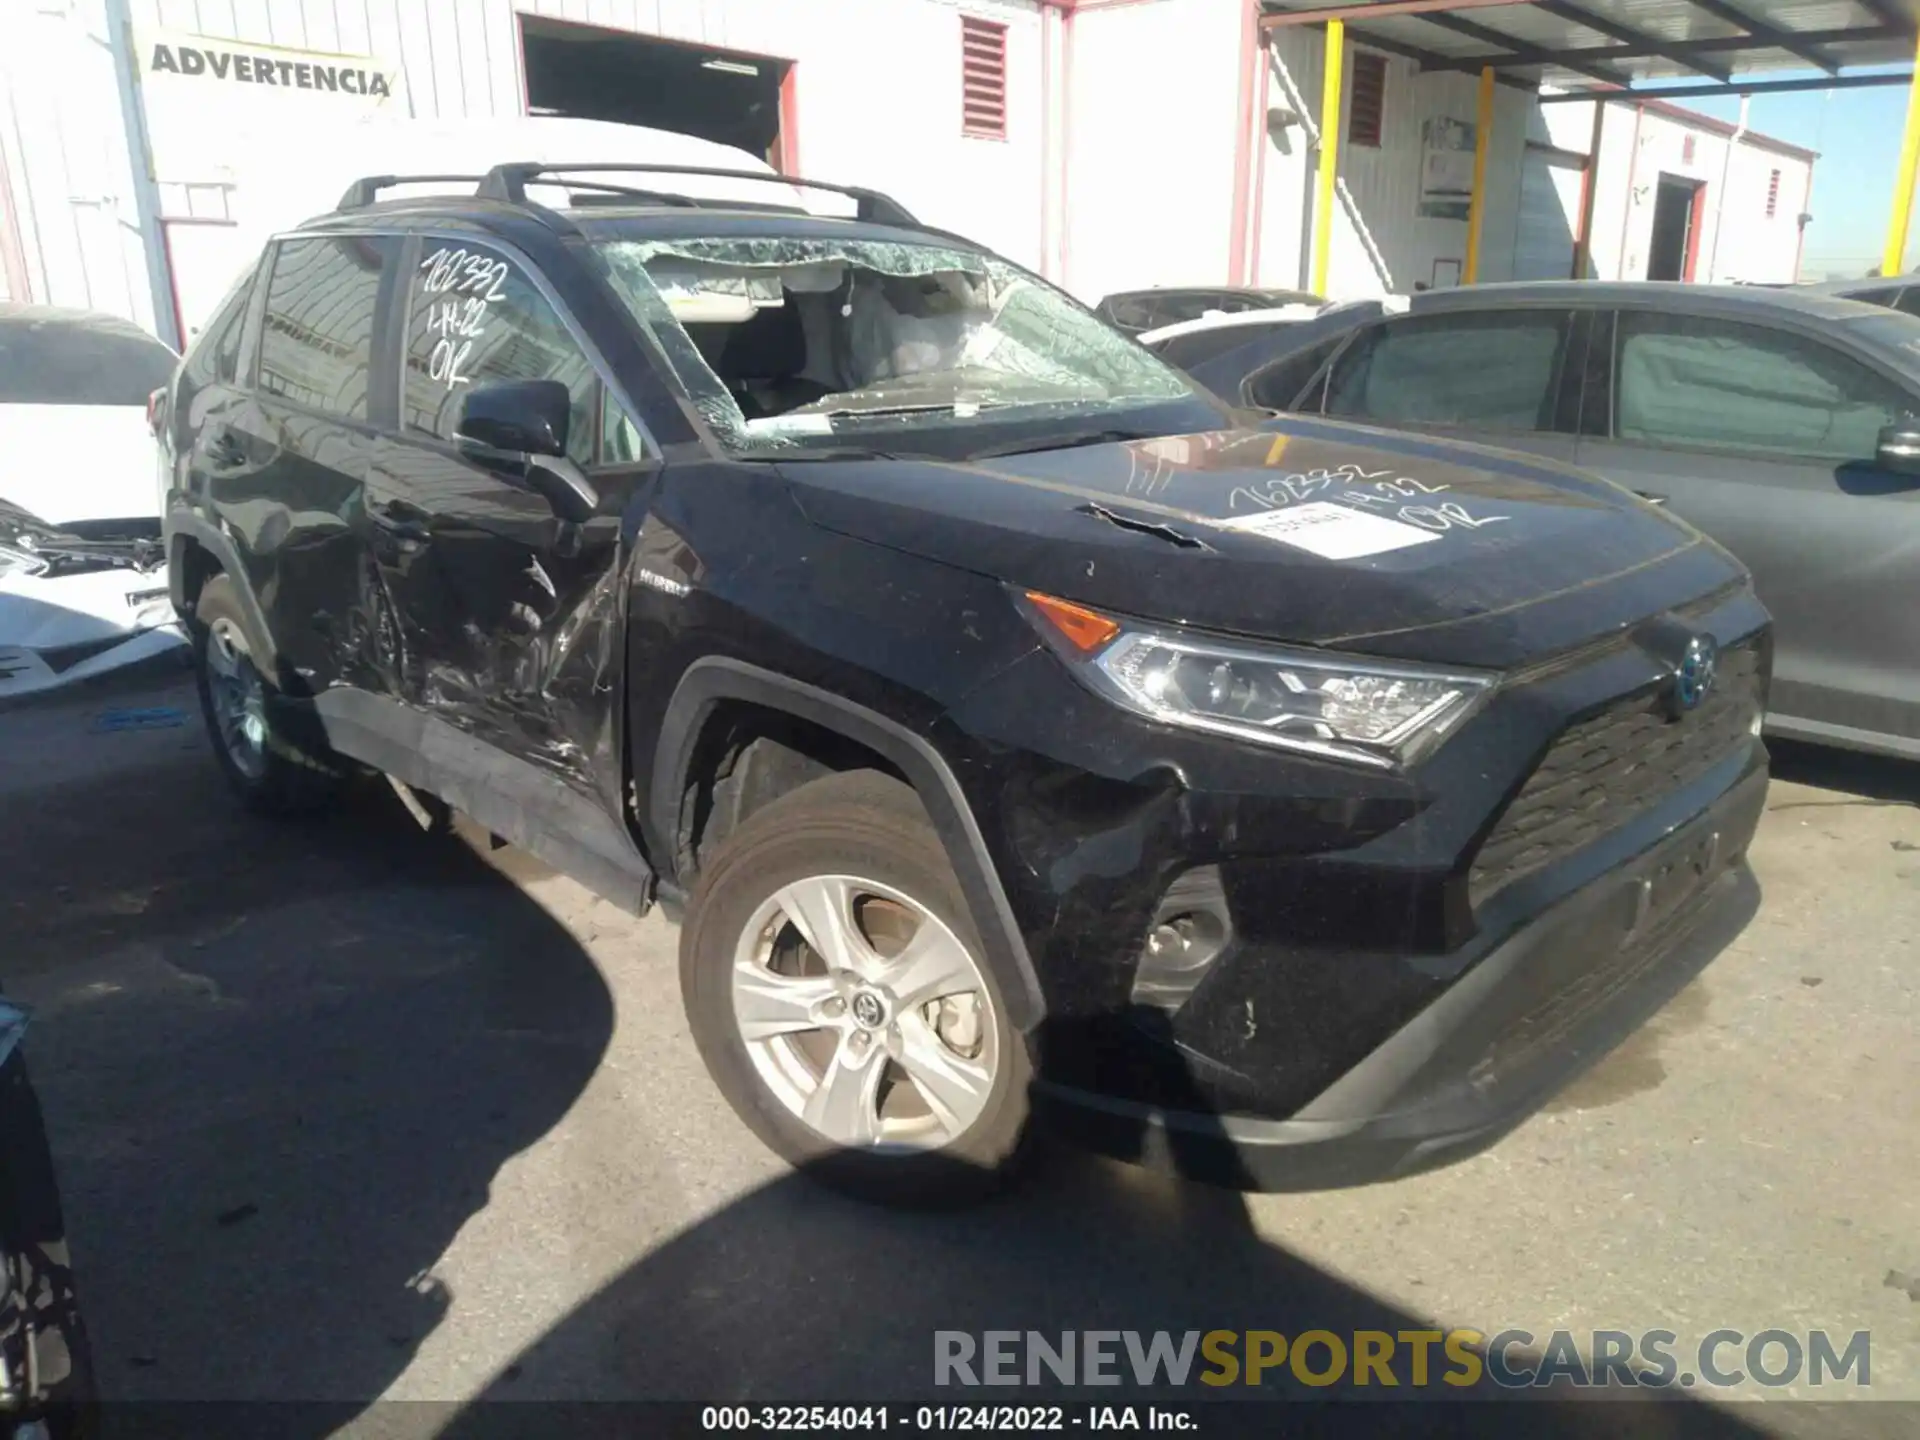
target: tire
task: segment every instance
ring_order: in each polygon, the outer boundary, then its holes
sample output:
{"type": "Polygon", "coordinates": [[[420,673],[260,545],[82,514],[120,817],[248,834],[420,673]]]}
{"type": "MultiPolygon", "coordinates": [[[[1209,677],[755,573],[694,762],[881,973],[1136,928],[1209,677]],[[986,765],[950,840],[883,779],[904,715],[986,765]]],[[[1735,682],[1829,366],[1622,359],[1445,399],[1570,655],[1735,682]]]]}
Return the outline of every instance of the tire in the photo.
{"type": "Polygon", "coordinates": [[[690,1028],[706,1066],[731,1106],[764,1143],[802,1171],[860,1199],[931,1208],[971,1203],[999,1188],[1016,1172],[1028,1139],[1032,1061],[1027,1039],[1008,1022],[1005,996],[990,968],[944,848],[912,789],[879,773],[861,770],[812,781],[751,815],[706,864],[687,906],[680,943],[681,986],[690,1028]],[[787,908],[812,916],[806,931],[819,933],[831,913],[851,938],[817,948],[787,908]],[[749,1039],[741,1005],[751,1006],[766,1037],[749,1039]],[[913,971],[897,963],[909,943],[916,945],[913,971]],[[837,949],[844,967],[824,958],[837,949]]]}
{"type": "Polygon", "coordinates": [[[320,810],[335,798],[344,782],[344,769],[316,743],[294,739],[271,703],[278,691],[254,661],[255,646],[231,579],[220,574],[207,580],[195,604],[193,631],[196,684],[209,737],[222,772],[248,809],[271,815],[298,815],[320,810]]]}
{"type": "Polygon", "coordinates": [[[0,1279],[4,1280],[9,1315],[5,1345],[16,1364],[31,1350],[25,1369],[38,1387],[27,1403],[27,1412],[43,1421],[52,1440],[78,1440],[95,1432],[95,1386],[92,1353],[77,1297],[60,1198],[41,1109],[21,1055],[16,1051],[0,1065],[0,1279]]]}

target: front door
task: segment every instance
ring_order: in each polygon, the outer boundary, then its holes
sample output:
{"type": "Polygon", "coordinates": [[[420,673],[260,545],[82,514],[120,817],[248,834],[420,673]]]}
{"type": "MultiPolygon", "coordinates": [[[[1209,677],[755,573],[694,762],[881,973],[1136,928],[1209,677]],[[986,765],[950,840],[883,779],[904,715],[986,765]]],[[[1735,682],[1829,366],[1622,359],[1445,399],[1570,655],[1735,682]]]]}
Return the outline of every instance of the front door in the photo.
{"type": "Polygon", "coordinates": [[[423,711],[584,791],[618,804],[619,758],[606,743],[615,709],[624,600],[620,585],[622,517],[644,499],[659,470],[645,460],[639,431],[618,408],[588,350],[520,259],[483,242],[428,237],[420,242],[407,284],[399,426],[373,456],[367,492],[367,531],[397,613],[402,698],[423,711]],[[595,515],[583,523],[564,521],[518,476],[478,463],[456,446],[455,433],[463,397],[491,382],[558,379],[573,396],[567,445],[570,457],[589,473],[601,498],[595,515]]]}
{"type": "Polygon", "coordinates": [[[1730,549],[1753,573],[1759,595],[1775,617],[1776,656],[1772,707],[1782,732],[1840,741],[1881,736],[1920,745],[1920,480],[1883,471],[1874,462],[1879,430],[1920,404],[1896,382],[1823,340],[1785,329],[1656,311],[1622,311],[1614,340],[1610,405],[1602,366],[1589,399],[1578,463],[1663,503],[1730,549]]]}

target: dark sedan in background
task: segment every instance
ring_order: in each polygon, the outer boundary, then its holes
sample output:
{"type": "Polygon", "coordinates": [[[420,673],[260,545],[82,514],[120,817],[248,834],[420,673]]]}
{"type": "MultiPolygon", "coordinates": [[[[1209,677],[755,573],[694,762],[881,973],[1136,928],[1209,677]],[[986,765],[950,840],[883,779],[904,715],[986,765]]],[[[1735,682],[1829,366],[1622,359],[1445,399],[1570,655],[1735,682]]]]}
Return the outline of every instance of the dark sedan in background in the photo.
{"type": "Polygon", "coordinates": [[[1195,320],[1212,313],[1233,314],[1297,304],[1320,304],[1320,298],[1304,291],[1237,287],[1167,287],[1115,293],[1105,297],[1094,309],[1100,317],[1123,332],[1136,335],[1170,325],[1195,320]]]}
{"type": "Polygon", "coordinates": [[[1920,274],[1887,277],[1877,276],[1846,280],[1825,281],[1796,287],[1801,293],[1827,295],[1899,310],[1906,314],[1920,315],[1920,274]]]}
{"type": "Polygon", "coordinates": [[[1544,281],[1417,294],[1402,314],[1368,316],[1356,306],[1350,324],[1263,328],[1266,342],[1237,351],[1234,374],[1210,366],[1203,382],[1226,398],[1266,408],[1313,412],[1506,447],[1577,464],[1671,508],[1743,559],[1777,622],[1771,734],[1920,759],[1920,420],[1920,317],[1806,289],[1544,281]]]}

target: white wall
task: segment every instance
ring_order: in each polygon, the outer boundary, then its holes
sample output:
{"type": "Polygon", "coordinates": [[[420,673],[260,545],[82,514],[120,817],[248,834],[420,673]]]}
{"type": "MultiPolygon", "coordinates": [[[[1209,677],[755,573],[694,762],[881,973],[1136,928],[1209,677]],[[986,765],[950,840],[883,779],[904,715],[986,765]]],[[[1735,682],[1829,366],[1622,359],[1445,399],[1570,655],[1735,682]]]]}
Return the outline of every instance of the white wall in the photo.
{"type": "Polygon", "coordinates": [[[1081,9],[1072,17],[1069,98],[1071,144],[1067,162],[1067,285],[1090,303],[1114,291],[1158,285],[1223,284],[1229,281],[1236,141],[1241,113],[1239,66],[1242,16],[1237,0],[1143,0],[1139,3],[1081,9]]]}
{"type": "MultiPolygon", "coordinates": [[[[254,44],[367,56],[399,66],[405,79],[398,102],[417,118],[514,116],[524,111],[516,8],[547,16],[794,60],[797,134],[802,174],[888,190],[931,224],[959,230],[1025,264],[1042,264],[1045,131],[1041,12],[1035,0],[710,0],[203,0],[128,0],[135,34],[174,31],[254,44]],[[960,19],[962,12],[1008,24],[1008,139],[999,141],[962,137],[960,19]]],[[[105,0],[0,0],[0,57],[8,95],[0,104],[0,138],[29,245],[33,299],[106,308],[153,325],[117,90],[105,39],[105,0]]],[[[246,213],[246,197],[237,187],[222,199],[205,171],[242,148],[226,113],[206,126],[201,156],[184,155],[178,142],[154,157],[168,218],[169,239],[202,309],[211,271],[228,271],[257,240],[204,222],[246,213]]],[[[257,94],[260,134],[313,125],[310,109],[279,103],[296,97],[262,88],[257,94]]],[[[330,209],[337,194],[314,194],[313,212],[330,209]]]]}
{"type": "Polygon", "coordinates": [[[112,312],[154,330],[154,307],[102,0],[5,0],[0,5],[0,145],[11,194],[13,231],[19,238],[26,292],[11,299],[112,312]]]}
{"type": "MultiPolygon", "coordinates": [[[[1347,45],[1335,215],[1327,288],[1335,299],[1411,291],[1416,282],[1433,283],[1436,260],[1465,261],[1467,222],[1420,215],[1423,120],[1452,117],[1472,125],[1477,119],[1477,80],[1473,76],[1419,72],[1412,62],[1388,55],[1381,146],[1376,149],[1346,144],[1354,44],[1347,45]]],[[[1283,140],[1266,140],[1258,281],[1271,286],[1307,286],[1311,279],[1311,189],[1318,162],[1318,137],[1325,43],[1324,34],[1290,26],[1274,32],[1268,105],[1300,113],[1304,121],[1285,130],[1283,140]]],[[[1512,87],[1497,86],[1487,164],[1486,211],[1481,242],[1479,277],[1483,282],[1508,278],[1513,254],[1522,156],[1532,98],[1512,87]]]]}
{"type": "MultiPolygon", "coordinates": [[[[1654,205],[1661,173],[1705,182],[1706,197],[1695,279],[1701,283],[1744,281],[1776,283],[1795,281],[1799,247],[1798,214],[1807,209],[1814,163],[1801,155],[1776,149],[1763,138],[1744,137],[1739,145],[1714,130],[1690,124],[1683,118],[1619,103],[1606,106],[1594,203],[1592,254],[1598,278],[1643,281],[1647,275],[1654,205]],[[1765,209],[1769,175],[1776,168],[1782,173],[1775,215],[1768,218],[1765,209]],[[1686,158],[1686,136],[1694,136],[1693,158],[1686,158]]],[[[1580,102],[1540,107],[1555,125],[1554,143],[1585,151],[1591,139],[1592,107],[1580,102]]]]}

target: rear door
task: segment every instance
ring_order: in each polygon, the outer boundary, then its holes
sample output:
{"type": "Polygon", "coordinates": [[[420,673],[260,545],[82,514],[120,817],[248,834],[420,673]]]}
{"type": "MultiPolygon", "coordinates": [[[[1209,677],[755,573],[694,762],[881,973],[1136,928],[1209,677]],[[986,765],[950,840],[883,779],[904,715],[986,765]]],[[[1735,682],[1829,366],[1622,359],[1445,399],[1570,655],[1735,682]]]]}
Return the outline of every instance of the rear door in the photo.
{"type": "Polygon", "coordinates": [[[1786,326],[1626,308],[1618,314],[1607,366],[1592,371],[1577,459],[1582,465],[1665,504],[1732,550],[1750,569],[1776,624],[1776,676],[1772,705],[1780,731],[1841,740],[1880,736],[1920,745],[1920,480],[1880,470],[1874,461],[1880,429],[1908,413],[1920,413],[1920,398],[1902,382],[1826,337],[1786,326]]]}
{"type": "Polygon", "coordinates": [[[398,612],[402,697],[418,708],[581,789],[602,793],[616,813],[618,757],[606,754],[623,613],[619,574],[622,518],[658,478],[657,453],[609,387],[603,363],[545,282],[517,252],[468,237],[427,235],[418,239],[404,290],[399,423],[381,445],[370,474],[365,515],[369,545],[398,612]],[[462,398],[490,382],[557,379],[572,395],[567,451],[593,481],[601,503],[586,523],[562,521],[527,483],[474,462],[454,442],[462,398]]]}
{"type": "Polygon", "coordinates": [[[399,240],[381,235],[324,233],[289,237],[272,245],[255,280],[256,338],[241,367],[251,386],[216,387],[192,420],[189,484],[233,541],[271,633],[282,685],[298,693],[317,693],[336,684],[379,687],[379,674],[369,666],[375,598],[356,521],[380,425],[393,414],[392,386],[383,384],[373,341],[395,282],[399,240]]]}
{"type": "Polygon", "coordinates": [[[1578,372],[1591,313],[1567,308],[1519,307],[1403,315],[1367,327],[1336,358],[1320,400],[1326,414],[1396,429],[1425,431],[1571,461],[1576,443],[1578,372]]]}

